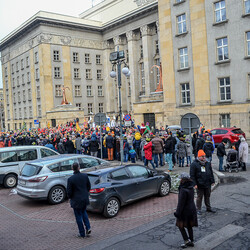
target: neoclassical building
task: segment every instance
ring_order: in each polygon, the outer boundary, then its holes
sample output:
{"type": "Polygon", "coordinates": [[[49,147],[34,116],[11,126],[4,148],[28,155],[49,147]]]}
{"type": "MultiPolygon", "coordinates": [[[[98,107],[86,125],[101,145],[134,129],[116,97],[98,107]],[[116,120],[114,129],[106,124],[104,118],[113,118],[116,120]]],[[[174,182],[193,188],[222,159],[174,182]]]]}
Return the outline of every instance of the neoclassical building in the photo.
{"type": "Polygon", "coordinates": [[[118,88],[117,79],[112,79],[109,75],[112,68],[108,55],[118,49],[125,51],[125,58],[131,72],[130,78],[122,75],[121,98],[122,112],[131,114],[136,124],[149,121],[151,126],[161,126],[178,124],[185,113],[195,113],[207,128],[226,126],[238,126],[249,134],[250,87],[250,0],[215,0],[106,0],[80,14],[78,18],[46,12],[39,12],[2,40],[0,46],[2,57],[3,85],[4,89],[6,122],[6,129],[19,129],[25,120],[27,127],[32,127],[34,120],[39,120],[41,128],[49,124],[54,126],[70,119],[80,118],[80,123],[97,113],[105,111],[110,117],[117,116],[119,112],[118,88]],[[70,105],[66,108],[61,105],[63,91],[63,87],[70,105]],[[159,91],[158,85],[160,78],[159,64],[162,68],[163,91],[159,91]]]}

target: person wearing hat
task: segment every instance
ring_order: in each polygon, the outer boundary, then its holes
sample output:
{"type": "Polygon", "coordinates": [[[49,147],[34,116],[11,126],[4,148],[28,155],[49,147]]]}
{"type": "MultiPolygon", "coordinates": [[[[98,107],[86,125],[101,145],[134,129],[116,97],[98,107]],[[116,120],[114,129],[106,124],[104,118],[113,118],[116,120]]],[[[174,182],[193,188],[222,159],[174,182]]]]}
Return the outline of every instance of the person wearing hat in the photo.
{"type": "Polygon", "coordinates": [[[194,150],[194,155],[196,159],[197,155],[197,154],[200,149],[203,149],[203,144],[204,146],[205,140],[203,138],[203,134],[199,134],[198,136],[198,140],[197,138],[194,150]]]}
{"type": "Polygon", "coordinates": [[[153,151],[152,149],[153,145],[151,140],[148,136],[146,139],[146,143],[144,147],[145,157],[144,167],[145,166],[149,165],[148,164],[149,161],[154,169],[155,169],[155,166],[152,160],[153,151]]]}
{"type": "Polygon", "coordinates": [[[180,180],[178,199],[178,202],[176,212],[175,211],[174,215],[176,218],[176,225],[179,229],[182,235],[184,242],[181,246],[183,248],[189,247],[189,246],[193,247],[194,246],[193,229],[191,228],[198,226],[197,215],[196,209],[194,201],[194,184],[188,173],[184,172],[178,177],[182,180],[180,180]],[[186,231],[185,227],[186,229],[187,227],[187,233],[186,231]]]}
{"type": "Polygon", "coordinates": [[[246,164],[248,160],[248,145],[244,137],[243,138],[242,136],[241,141],[239,148],[239,158],[242,168],[243,171],[246,171],[246,164]]]}
{"type": "Polygon", "coordinates": [[[225,146],[227,142],[227,139],[224,138],[220,144],[218,145],[217,150],[217,156],[219,160],[219,171],[224,172],[223,165],[223,159],[224,155],[226,156],[225,146]]]}
{"type": "Polygon", "coordinates": [[[192,163],[190,167],[190,174],[192,181],[193,179],[195,189],[197,189],[197,201],[196,199],[197,214],[201,215],[201,210],[203,195],[204,197],[205,204],[206,206],[207,212],[211,212],[215,213],[215,210],[211,208],[210,201],[211,187],[215,182],[211,164],[210,162],[206,161],[206,155],[204,151],[203,150],[199,150],[197,156],[197,157],[192,163]]]}
{"type": "Polygon", "coordinates": [[[212,156],[214,149],[213,143],[212,142],[212,138],[209,136],[207,136],[206,139],[206,141],[203,146],[203,149],[206,155],[206,158],[208,162],[212,162],[212,156]]]}

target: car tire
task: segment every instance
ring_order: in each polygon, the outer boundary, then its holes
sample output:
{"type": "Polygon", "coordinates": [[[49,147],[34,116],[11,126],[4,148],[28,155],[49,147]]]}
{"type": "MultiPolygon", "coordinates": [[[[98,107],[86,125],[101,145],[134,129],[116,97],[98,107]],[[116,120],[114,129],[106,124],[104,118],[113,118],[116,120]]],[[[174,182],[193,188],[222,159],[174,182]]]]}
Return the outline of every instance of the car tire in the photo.
{"type": "Polygon", "coordinates": [[[113,197],[112,197],[108,199],[104,207],[103,215],[108,218],[110,218],[115,217],[118,213],[120,209],[120,202],[117,198],[113,197]]]}
{"type": "Polygon", "coordinates": [[[161,184],[159,188],[159,191],[158,192],[160,196],[165,196],[169,194],[170,190],[170,182],[168,180],[164,180],[161,184]]]}
{"type": "Polygon", "coordinates": [[[48,200],[50,204],[55,205],[61,203],[65,200],[66,196],[66,192],[64,188],[61,186],[54,186],[50,191],[48,196],[48,200]]]}
{"type": "Polygon", "coordinates": [[[226,142],[225,149],[227,149],[231,147],[231,143],[230,140],[227,139],[226,142]]]}
{"type": "Polygon", "coordinates": [[[17,184],[17,176],[13,174],[8,174],[4,179],[4,187],[7,188],[12,188],[16,186],[17,184]]]}

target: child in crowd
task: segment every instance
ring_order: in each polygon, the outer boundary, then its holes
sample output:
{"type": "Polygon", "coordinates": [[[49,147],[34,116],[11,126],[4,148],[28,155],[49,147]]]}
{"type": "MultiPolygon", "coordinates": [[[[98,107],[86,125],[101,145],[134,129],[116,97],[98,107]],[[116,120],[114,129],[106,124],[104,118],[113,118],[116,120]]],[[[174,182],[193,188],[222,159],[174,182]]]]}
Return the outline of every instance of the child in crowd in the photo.
{"type": "Polygon", "coordinates": [[[137,156],[136,152],[132,146],[131,146],[129,151],[129,155],[130,157],[131,163],[136,163],[136,156],[137,156]]]}

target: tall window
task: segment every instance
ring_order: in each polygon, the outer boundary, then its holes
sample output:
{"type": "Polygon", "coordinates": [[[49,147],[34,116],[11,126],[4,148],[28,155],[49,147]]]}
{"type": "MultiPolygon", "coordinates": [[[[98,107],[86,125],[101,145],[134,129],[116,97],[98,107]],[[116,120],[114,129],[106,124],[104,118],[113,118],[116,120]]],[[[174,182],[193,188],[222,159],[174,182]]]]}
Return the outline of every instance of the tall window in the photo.
{"type": "Polygon", "coordinates": [[[246,32],[246,37],[247,51],[247,56],[250,56],[250,32],[246,32]]]}
{"type": "Polygon", "coordinates": [[[29,56],[27,56],[26,59],[26,67],[29,67],[29,56]]]}
{"type": "Polygon", "coordinates": [[[214,3],[215,7],[215,22],[218,23],[216,22],[221,22],[226,20],[226,11],[225,0],[224,0],[222,1],[221,1],[214,3]]]}
{"type": "Polygon", "coordinates": [[[79,62],[79,54],[77,52],[73,52],[73,62],[79,62]]]}
{"type": "Polygon", "coordinates": [[[14,74],[14,64],[12,64],[11,67],[11,73],[14,74]]]}
{"type": "Polygon", "coordinates": [[[22,74],[22,78],[21,82],[22,80],[22,85],[26,84],[25,83],[24,78],[24,74],[22,74]]]}
{"type": "Polygon", "coordinates": [[[99,103],[99,112],[102,113],[104,112],[103,103],[99,103]]]}
{"type": "Polygon", "coordinates": [[[143,47],[144,46],[140,45],[140,57],[142,60],[143,56],[143,47]]]}
{"type": "Polygon", "coordinates": [[[18,101],[20,104],[21,100],[21,95],[19,90],[18,92],[18,101]]]}
{"type": "Polygon", "coordinates": [[[85,63],[90,63],[90,54],[89,53],[85,53],[85,63]]]}
{"type": "Polygon", "coordinates": [[[36,95],[37,93],[37,98],[38,100],[41,96],[40,90],[40,86],[37,86],[37,90],[36,88],[37,91],[36,95]]]}
{"type": "Polygon", "coordinates": [[[185,84],[181,84],[181,98],[182,104],[190,104],[190,88],[189,83],[183,83],[185,84]]]}
{"type": "Polygon", "coordinates": [[[74,78],[79,78],[79,68],[74,68],[74,78]]]}
{"type": "Polygon", "coordinates": [[[54,77],[56,78],[60,78],[60,67],[54,67],[54,77]]]}
{"type": "Polygon", "coordinates": [[[34,59],[35,63],[38,63],[39,59],[38,58],[38,52],[35,52],[35,61],[34,59]]]}
{"type": "Polygon", "coordinates": [[[250,0],[244,0],[244,2],[245,14],[250,14],[250,0]]]}
{"type": "Polygon", "coordinates": [[[16,70],[18,73],[19,69],[19,64],[20,63],[16,62],[16,70]]]}
{"type": "Polygon", "coordinates": [[[8,69],[9,68],[5,67],[5,76],[8,76],[8,69]]]}
{"type": "Polygon", "coordinates": [[[15,78],[12,78],[12,85],[14,89],[15,87],[16,84],[15,83],[15,78]]]}
{"type": "Polygon", "coordinates": [[[55,85],[55,96],[58,97],[62,96],[62,92],[61,85],[55,85]]]}
{"type": "Polygon", "coordinates": [[[32,97],[31,93],[31,89],[28,89],[28,100],[31,101],[32,97]]]}
{"type": "Polygon", "coordinates": [[[32,117],[33,116],[32,107],[33,106],[29,106],[29,117],[32,117]]]}
{"type": "Polygon", "coordinates": [[[230,114],[220,114],[220,126],[223,127],[231,127],[230,121],[231,119],[230,118],[230,114]]]}
{"type": "Polygon", "coordinates": [[[27,109],[28,108],[24,107],[24,118],[27,118],[27,109]]]}
{"type": "Polygon", "coordinates": [[[87,85],[87,94],[88,98],[90,96],[92,96],[92,87],[89,85],[87,85]]]}
{"type": "Polygon", "coordinates": [[[88,103],[88,114],[93,114],[93,107],[92,103],[88,103]]]}
{"type": "Polygon", "coordinates": [[[35,74],[36,80],[39,80],[39,71],[38,67],[35,71],[35,74]]]}
{"type": "Polygon", "coordinates": [[[54,50],[53,53],[53,57],[54,61],[59,61],[60,57],[59,59],[59,51],[58,50],[54,50]]]}
{"type": "Polygon", "coordinates": [[[187,47],[179,49],[179,55],[180,69],[188,68],[189,67],[188,60],[188,48],[187,47]]]}
{"type": "Polygon", "coordinates": [[[96,64],[101,64],[101,55],[96,55],[96,64]]]}
{"type": "Polygon", "coordinates": [[[140,73],[141,77],[141,93],[139,94],[144,95],[145,93],[145,78],[144,67],[144,63],[142,63],[144,62],[140,63],[140,71],[141,75],[140,73]]]}
{"type": "Polygon", "coordinates": [[[231,100],[231,93],[230,82],[230,78],[228,77],[224,78],[220,78],[219,81],[219,86],[220,96],[220,100],[223,101],[231,100]]]}
{"type": "Polygon", "coordinates": [[[37,108],[38,112],[38,116],[41,117],[42,116],[42,112],[41,105],[38,105],[37,108]]]}
{"type": "Polygon", "coordinates": [[[103,96],[103,87],[102,86],[98,86],[98,95],[99,97],[103,96]]]}
{"type": "Polygon", "coordinates": [[[157,54],[158,56],[159,52],[159,40],[156,40],[155,43],[155,54],[157,54]]]}
{"type": "Polygon", "coordinates": [[[91,79],[91,69],[86,69],[86,79],[91,79]]]}
{"type": "Polygon", "coordinates": [[[75,85],[75,94],[76,98],[77,96],[81,96],[81,92],[80,85],[75,85]]]}
{"type": "Polygon", "coordinates": [[[80,111],[81,107],[81,103],[76,103],[76,107],[80,108],[79,109],[80,111]]]}
{"type": "MultiPolygon", "coordinates": [[[[159,83],[160,79],[160,71],[157,67],[156,69],[156,82],[159,83]]],[[[158,58],[155,60],[155,64],[159,66],[160,66],[160,58],[158,58]]]]}
{"type": "Polygon", "coordinates": [[[248,74],[248,75],[247,78],[248,76],[247,82],[248,80],[248,99],[250,99],[250,74],[248,74]]]}
{"type": "Polygon", "coordinates": [[[97,70],[97,79],[100,80],[102,79],[102,70],[97,70]]]}
{"type": "Polygon", "coordinates": [[[128,64],[129,62],[129,52],[130,51],[126,50],[126,60],[128,64]]]}
{"type": "Polygon", "coordinates": [[[30,83],[30,74],[31,73],[27,72],[27,83],[30,83]]]}
{"type": "Polygon", "coordinates": [[[22,117],[22,112],[20,107],[19,109],[19,119],[23,118],[22,117]]]}
{"type": "Polygon", "coordinates": [[[16,103],[16,93],[13,93],[13,103],[16,103]]]}
{"type": "Polygon", "coordinates": [[[21,69],[24,69],[24,59],[21,59],[21,69]]]}
{"type": "Polygon", "coordinates": [[[17,87],[21,86],[20,85],[19,76],[17,76],[17,87]]]}
{"type": "Polygon", "coordinates": [[[186,32],[186,15],[184,14],[177,16],[177,22],[178,30],[178,34],[181,34],[186,32]]]}
{"type": "Polygon", "coordinates": [[[26,92],[27,91],[23,90],[23,101],[26,101],[26,92]]]}
{"type": "Polygon", "coordinates": [[[225,38],[217,39],[217,55],[218,61],[222,61],[227,60],[229,59],[228,52],[228,41],[226,37],[225,38]]]}
{"type": "Polygon", "coordinates": [[[128,96],[131,96],[131,84],[129,80],[128,85],[128,96]]]}

